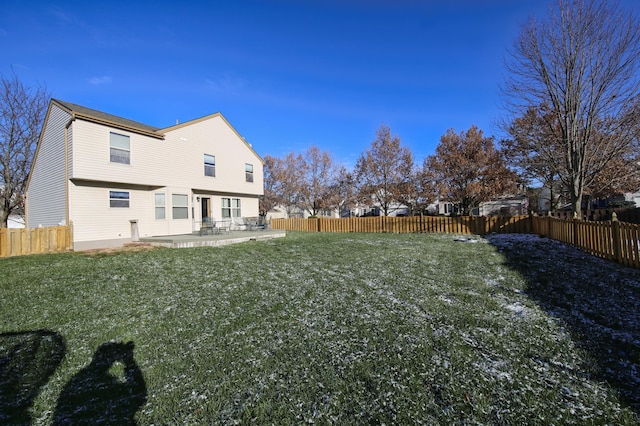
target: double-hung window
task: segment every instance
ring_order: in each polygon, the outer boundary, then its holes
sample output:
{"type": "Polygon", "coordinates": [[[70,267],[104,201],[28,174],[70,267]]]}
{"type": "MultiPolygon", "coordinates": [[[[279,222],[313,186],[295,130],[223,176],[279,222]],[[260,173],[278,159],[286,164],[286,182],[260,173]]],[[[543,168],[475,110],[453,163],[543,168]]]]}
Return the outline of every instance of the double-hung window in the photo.
{"type": "Polygon", "coordinates": [[[161,220],[165,219],[166,215],[165,208],[165,193],[155,193],[155,219],[161,220]]]}
{"type": "Polygon", "coordinates": [[[222,198],[222,219],[228,219],[234,217],[236,218],[241,217],[241,207],[239,198],[222,198]]]}
{"type": "Polygon", "coordinates": [[[204,175],[206,176],[215,177],[215,156],[207,154],[204,154],[204,175]]]}
{"type": "Polygon", "coordinates": [[[222,198],[222,208],[221,215],[223,219],[226,219],[231,218],[231,199],[229,198],[222,198]]]}
{"type": "Polygon", "coordinates": [[[115,163],[130,164],[130,137],[125,135],[120,134],[111,132],[110,135],[110,162],[115,163]]]}
{"type": "Polygon", "coordinates": [[[232,205],[232,216],[237,218],[241,217],[240,199],[238,198],[234,198],[233,197],[231,207],[232,205]]]}
{"type": "Polygon", "coordinates": [[[188,196],[185,194],[172,194],[172,209],[173,219],[188,219],[188,196]]]}
{"type": "Polygon", "coordinates": [[[250,182],[250,183],[254,181],[253,170],[253,165],[251,164],[245,164],[245,174],[246,182],[250,182]]]}
{"type": "Polygon", "coordinates": [[[109,191],[109,197],[110,207],[115,208],[130,208],[130,193],[127,191],[109,191]]]}

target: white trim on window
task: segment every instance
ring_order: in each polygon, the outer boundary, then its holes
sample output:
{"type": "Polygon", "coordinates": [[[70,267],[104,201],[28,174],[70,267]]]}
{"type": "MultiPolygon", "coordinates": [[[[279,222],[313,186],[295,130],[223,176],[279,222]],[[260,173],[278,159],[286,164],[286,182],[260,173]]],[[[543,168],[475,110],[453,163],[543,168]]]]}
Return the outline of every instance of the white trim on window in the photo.
{"type": "Polygon", "coordinates": [[[155,220],[162,220],[166,219],[166,193],[154,193],[155,215],[155,220]]]}
{"type": "Polygon", "coordinates": [[[188,219],[188,195],[184,194],[172,194],[172,219],[188,219]]]}
{"type": "Polygon", "coordinates": [[[121,191],[109,190],[109,202],[111,208],[130,208],[130,192],[126,191],[121,191]]]}
{"type": "Polygon", "coordinates": [[[238,198],[222,198],[222,208],[221,217],[224,219],[228,219],[232,217],[237,218],[241,217],[241,200],[238,198]]]}
{"type": "Polygon", "coordinates": [[[130,137],[126,135],[110,132],[110,162],[115,163],[130,164],[130,137]]]}
{"type": "Polygon", "coordinates": [[[204,175],[206,176],[215,177],[215,156],[208,154],[204,154],[204,175]]]}
{"type": "Polygon", "coordinates": [[[254,181],[253,166],[252,164],[246,163],[245,166],[245,176],[246,182],[252,183],[254,181]]]}

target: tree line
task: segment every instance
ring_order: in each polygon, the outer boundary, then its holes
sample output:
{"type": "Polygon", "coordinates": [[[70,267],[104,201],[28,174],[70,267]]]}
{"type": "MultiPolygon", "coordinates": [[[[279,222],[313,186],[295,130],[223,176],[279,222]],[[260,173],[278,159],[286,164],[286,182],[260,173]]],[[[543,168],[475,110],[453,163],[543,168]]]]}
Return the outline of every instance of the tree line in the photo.
{"type": "Polygon", "coordinates": [[[473,125],[469,130],[458,133],[452,129],[442,136],[435,154],[425,158],[422,164],[416,164],[411,150],[402,144],[400,138],[392,133],[388,126],[381,125],[369,147],[361,153],[354,167],[350,170],[338,163],[330,153],[312,145],[303,153],[292,152],[281,158],[265,155],[265,193],[260,205],[263,214],[277,206],[285,209],[289,216],[295,211],[305,211],[313,217],[324,210],[348,211],[357,206],[377,206],[383,215],[388,215],[401,205],[412,214],[425,213],[429,205],[439,200],[457,203],[462,214],[466,214],[481,202],[502,194],[516,191],[518,176],[507,167],[502,154],[495,146],[493,137],[485,137],[482,131],[473,125]]]}
{"type": "MultiPolygon", "coordinates": [[[[412,153],[387,126],[381,126],[369,148],[361,154],[352,171],[338,164],[329,153],[312,146],[303,153],[291,153],[282,158],[265,156],[265,185],[261,208],[264,213],[277,205],[289,209],[300,208],[314,215],[325,209],[346,209],[357,204],[377,205],[386,216],[398,203],[407,206],[414,214],[436,200],[456,203],[464,215],[482,201],[537,185],[544,185],[550,192],[551,210],[565,200],[580,217],[585,197],[601,197],[640,190],[640,22],[637,15],[608,0],[555,0],[545,20],[531,19],[524,24],[505,61],[506,77],[501,87],[505,113],[501,126],[507,137],[497,142],[475,126],[460,132],[450,129],[442,136],[434,154],[427,157],[421,165],[416,165],[412,153]]],[[[9,214],[21,212],[25,188],[50,95],[43,86],[28,87],[13,74],[0,77],[0,226],[6,227],[9,214]]]]}

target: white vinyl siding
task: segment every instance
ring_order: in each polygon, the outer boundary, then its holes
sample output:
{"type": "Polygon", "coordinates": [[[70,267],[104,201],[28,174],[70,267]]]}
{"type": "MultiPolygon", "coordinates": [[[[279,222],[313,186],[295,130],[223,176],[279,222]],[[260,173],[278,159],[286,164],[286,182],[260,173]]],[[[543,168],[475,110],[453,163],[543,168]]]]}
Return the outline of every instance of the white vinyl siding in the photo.
{"type": "Polygon", "coordinates": [[[26,228],[33,228],[44,226],[55,226],[66,223],[66,190],[67,183],[65,179],[65,126],[71,115],[53,103],[48,115],[34,160],[26,194],[26,228]]]}
{"type": "MultiPolygon", "coordinates": [[[[164,139],[109,127],[104,125],[78,120],[72,122],[74,138],[73,173],[69,178],[106,182],[115,181],[135,185],[162,187],[195,188],[207,191],[260,197],[263,192],[263,162],[226,122],[221,116],[214,115],[201,120],[196,120],[192,123],[159,131],[158,134],[164,134],[164,139]],[[121,164],[110,162],[109,136],[111,132],[129,136],[130,140],[130,164],[125,167],[121,164]],[[204,168],[204,153],[215,156],[215,179],[205,175],[204,168]],[[246,163],[253,166],[253,185],[246,185],[246,163]],[[167,173],[170,169],[176,173],[167,173]]],[[[167,209],[167,218],[171,215],[167,209]]],[[[167,204],[170,200],[168,193],[167,204]]]]}
{"type": "Polygon", "coordinates": [[[94,182],[80,182],[80,184],[71,184],[71,195],[74,215],[69,218],[73,223],[73,229],[74,241],[92,241],[126,239],[131,237],[131,220],[138,220],[139,237],[167,235],[189,234],[193,231],[191,220],[171,220],[170,204],[171,200],[170,193],[187,193],[188,189],[184,188],[165,188],[166,214],[166,220],[155,220],[155,194],[160,192],[154,189],[115,187],[106,184],[102,186],[94,182]],[[130,208],[111,208],[107,199],[109,191],[128,191],[130,195],[130,208]],[[95,225],[99,222],[100,226],[95,225]]]}

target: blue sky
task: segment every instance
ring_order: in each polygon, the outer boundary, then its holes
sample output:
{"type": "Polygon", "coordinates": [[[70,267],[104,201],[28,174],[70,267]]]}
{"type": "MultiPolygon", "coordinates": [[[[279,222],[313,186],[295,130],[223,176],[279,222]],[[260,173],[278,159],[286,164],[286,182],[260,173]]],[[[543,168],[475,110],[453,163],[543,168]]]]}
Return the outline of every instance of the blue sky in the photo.
{"type": "MultiPolygon", "coordinates": [[[[45,1],[3,0],[0,5],[0,72],[8,76],[12,69],[27,84],[44,83],[53,97],[163,128],[220,111],[261,155],[283,156],[290,151],[303,152],[309,145],[316,145],[350,168],[373,140],[381,124],[387,125],[413,152],[418,162],[434,152],[440,138],[450,127],[462,132],[475,124],[488,135],[501,136],[495,122],[501,117],[499,86],[504,77],[504,59],[528,16],[545,17],[549,1],[491,0],[385,0],[299,0],[173,1],[45,1]]],[[[636,8],[640,7],[630,0],[626,2],[636,8]]]]}

